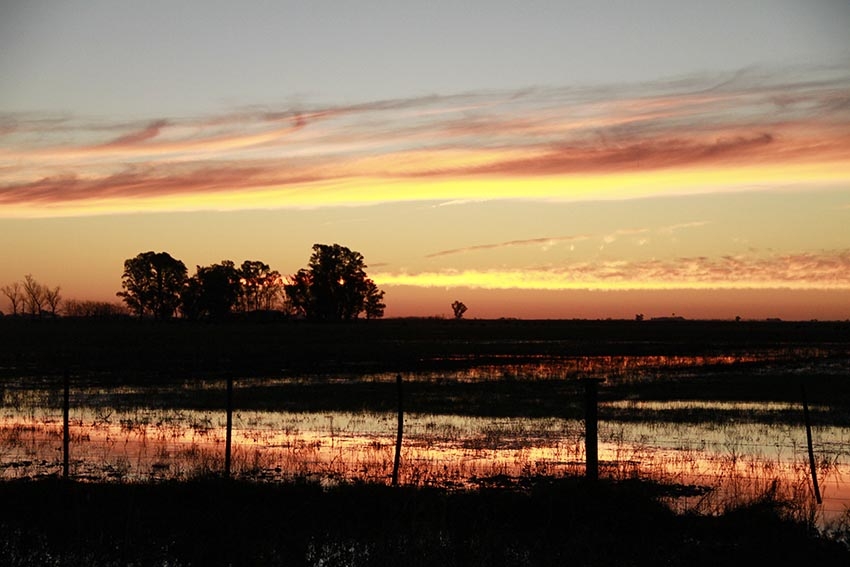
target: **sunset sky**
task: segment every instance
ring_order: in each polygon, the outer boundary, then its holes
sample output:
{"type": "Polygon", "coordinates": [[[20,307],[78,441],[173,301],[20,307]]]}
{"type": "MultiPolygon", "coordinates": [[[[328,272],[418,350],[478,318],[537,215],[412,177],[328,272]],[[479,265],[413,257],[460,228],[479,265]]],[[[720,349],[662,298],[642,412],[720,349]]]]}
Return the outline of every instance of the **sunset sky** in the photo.
{"type": "Polygon", "coordinates": [[[690,318],[849,319],[850,311],[850,4],[846,0],[469,2],[359,2],[63,1],[3,2],[0,15],[0,286],[31,274],[44,284],[61,286],[63,298],[117,301],[124,260],[146,250],[167,251],[191,268],[224,260],[261,259],[286,275],[306,265],[313,243],[341,243],[364,254],[369,274],[386,293],[387,316],[450,315],[452,300],[467,303],[467,317],[590,318],[679,315],[690,318]]]}

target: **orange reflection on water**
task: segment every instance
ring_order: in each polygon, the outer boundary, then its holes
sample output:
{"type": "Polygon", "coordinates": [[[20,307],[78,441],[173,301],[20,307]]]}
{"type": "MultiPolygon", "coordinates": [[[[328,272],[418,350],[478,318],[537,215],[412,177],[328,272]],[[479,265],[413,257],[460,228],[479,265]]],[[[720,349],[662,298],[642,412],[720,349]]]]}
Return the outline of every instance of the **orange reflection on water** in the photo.
{"type": "MultiPolygon", "coordinates": [[[[805,443],[805,432],[789,425],[749,423],[697,424],[646,422],[600,424],[600,474],[614,478],[636,477],[713,487],[712,492],[686,504],[701,507],[702,511],[717,511],[727,502],[748,499],[775,486],[779,496],[810,501],[810,480],[805,443]]],[[[400,480],[405,484],[468,487],[495,476],[582,475],[584,470],[583,424],[579,421],[550,418],[488,418],[452,415],[413,414],[406,416],[400,480]]],[[[252,411],[234,413],[232,451],[233,475],[275,482],[302,476],[326,481],[349,480],[389,482],[393,464],[396,421],[393,413],[278,413],[252,411]]],[[[225,441],[225,416],[221,413],[180,410],[135,410],[126,412],[85,409],[74,411],[71,421],[70,474],[80,479],[133,481],[188,478],[222,471],[225,441]]],[[[55,475],[61,471],[62,425],[54,410],[32,409],[22,412],[7,408],[0,418],[0,477],[13,478],[55,475]]],[[[824,519],[838,516],[850,502],[850,429],[829,427],[815,429],[824,519]]]]}

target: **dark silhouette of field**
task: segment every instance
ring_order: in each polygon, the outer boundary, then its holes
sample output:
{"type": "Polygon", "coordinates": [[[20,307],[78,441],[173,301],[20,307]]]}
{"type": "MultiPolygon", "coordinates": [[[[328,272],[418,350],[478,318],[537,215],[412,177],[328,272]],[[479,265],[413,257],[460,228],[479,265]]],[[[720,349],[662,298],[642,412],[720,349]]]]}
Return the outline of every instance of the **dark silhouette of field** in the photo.
{"type": "Polygon", "coordinates": [[[27,567],[59,558],[59,564],[99,566],[104,565],[387,565],[429,566],[464,565],[709,565],[844,565],[850,557],[850,551],[840,543],[817,535],[803,524],[780,518],[781,504],[767,498],[716,517],[675,515],[656,500],[665,488],[643,482],[588,483],[580,479],[531,479],[523,489],[505,487],[466,491],[354,484],[325,489],[310,483],[274,485],[208,479],[181,483],[145,484],[100,484],[53,481],[0,483],[0,534],[0,563],[27,567]]]}
{"type": "Polygon", "coordinates": [[[614,321],[567,321],[397,319],[327,323],[286,320],[235,320],[221,323],[153,320],[68,318],[47,321],[0,317],[0,373],[42,372],[66,368],[131,376],[143,375],[150,379],[189,373],[213,373],[223,369],[244,376],[275,376],[291,372],[319,373],[325,371],[413,371],[491,363],[496,364],[543,356],[666,355],[732,354],[767,349],[821,349],[846,353],[850,339],[850,322],[614,321]]]}

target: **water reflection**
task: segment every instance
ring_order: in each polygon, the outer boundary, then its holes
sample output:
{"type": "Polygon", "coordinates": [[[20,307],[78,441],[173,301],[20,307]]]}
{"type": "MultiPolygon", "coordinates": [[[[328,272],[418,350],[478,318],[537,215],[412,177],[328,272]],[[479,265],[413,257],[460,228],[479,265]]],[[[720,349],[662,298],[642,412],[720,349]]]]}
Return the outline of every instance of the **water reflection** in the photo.
{"type": "MultiPolygon", "coordinates": [[[[740,499],[776,487],[780,496],[811,500],[804,430],[788,425],[746,423],[663,424],[648,422],[600,423],[600,475],[618,478],[640,477],[713,487],[715,491],[679,505],[697,506],[708,512],[719,510],[730,499],[740,499]]],[[[495,476],[562,475],[584,474],[583,423],[555,418],[490,418],[450,415],[413,414],[406,416],[400,482],[409,484],[460,487],[473,486],[495,476]]],[[[395,425],[395,414],[383,413],[242,411],[234,414],[233,469],[235,475],[275,482],[304,476],[330,482],[341,479],[388,483],[392,471],[395,425]]],[[[222,471],[226,420],[222,412],[164,409],[117,410],[113,408],[82,408],[71,413],[71,474],[79,479],[132,481],[187,478],[222,471]]],[[[62,418],[54,409],[32,407],[23,412],[7,407],[0,418],[0,475],[6,479],[58,474],[61,469],[62,418]]],[[[838,427],[815,428],[824,518],[837,517],[850,502],[850,430],[838,427]]]]}
{"type": "MultiPolygon", "coordinates": [[[[759,351],[697,355],[606,355],[569,357],[542,355],[522,357],[522,361],[514,364],[516,357],[512,355],[488,357],[499,362],[492,364],[467,364],[457,370],[426,373],[417,372],[417,379],[427,379],[461,381],[474,381],[498,379],[544,380],[578,376],[601,376],[611,380],[656,378],[658,372],[684,374],[697,369],[701,372],[738,366],[760,366],[762,371],[769,371],[773,365],[781,365],[785,371],[806,372],[816,365],[819,371],[839,374],[847,371],[848,358],[846,352],[814,347],[763,349],[759,351]]],[[[445,358],[447,362],[470,362],[469,357],[445,358]]],[[[374,375],[379,379],[390,380],[394,374],[374,375]]]]}
{"type": "MultiPolygon", "coordinates": [[[[773,490],[780,496],[810,502],[812,498],[804,428],[786,416],[801,409],[796,404],[784,402],[732,402],[713,400],[612,399],[602,403],[599,431],[600,475],[617,478],[639,477],[712,487],[713,491],[675,502],[705,512],[719,511],[728,503],[773,490]],[[688,420],[689,411],[711,419],[688,420]]],[[[79,479],[126,481],[181,479],[222,471],[224,464],[225,424],[223,385],[215,381],[174,380],[160,385],[128,386],[77,385],[72,393],[70,474],[79,479]]],[[[487,417],[448,414],[458,408],[452,405],[447,412],[406,414],[400,483],[457,487],[478,486],[496,477],[543,475],[580,475],[584,473],[584,423],[560,417],[487,417]]],[[[392,473],[396,421],[392,411],[263,411],[260,403],[234,413],[232,471],[237,476],[274,482],[305,476],[328,482],[353,479],[388,483],[392,473]]],[[[849,358],[814,349],[776,351],[698,356],[664,356],[526,357],[520,362],[454,367],[415,375],[417,381],[430,385],[429,395],[448,397],[441,384],[524,381],[528,383],[579,376],[605,376],[607,384],[634,381],[652,382],[657,376],[683,378],[746,365],[746,374],[769,373],[780,367],[783,375],[806,374],[815,366],[819,375],[846,378],[849,358]]],[[[52,381],[24,380],[0,382],[0,477],[8,479],[58,474],[62,468],[62,427],[61,392],[52,381]]],[[[831,425],[814,428],[819,481],[824,498],[821,519],[834,518],[850,505],[850,427],[831,425]]],[[[305,387],[300,407],[316,409],[315,385],[340,397],[336,384],[394,383],[394,372],[359,375],[302,376],[249,380],[255,398],[276,392],[297,393],[292,385],[305,387]]],[[[552,389],[533,389],[524,402],[536,403],[552,389]]],[[[491,389],[476,390],[492,406],[491,389]]],[[[830,418],[830,407],[822,405],[811,408],[830,418]]],[[[248,380],[238,392],[248,398],[248,380]]],[[[833,415],[826,423],[847,423],[833,415]]],[[[499,403],[516,404],[510,395],[499,403]]]]}

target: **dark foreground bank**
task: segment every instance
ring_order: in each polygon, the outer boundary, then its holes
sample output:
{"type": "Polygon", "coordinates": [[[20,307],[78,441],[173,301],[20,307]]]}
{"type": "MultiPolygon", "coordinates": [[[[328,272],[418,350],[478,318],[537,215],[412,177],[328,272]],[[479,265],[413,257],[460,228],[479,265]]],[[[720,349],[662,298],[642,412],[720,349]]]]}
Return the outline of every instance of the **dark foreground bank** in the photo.
{"type": "Polygon", "coordinates": [[[0,376],[23,376],[61,373],[66,370],[76,375],[100,375],[111,380],[167,381],[189,377],[214,377],[226,372],[238,376],[279,376],[333,372],[399,372],[454,368],[485,364],[501,364],[542,357],[680,355],[716,354],[733,355],[767,351],[800,352],[816,350],[823,354],[846,356],[850,337],[850,322],[618,321],[552,321],[391,319],[328,324],[299,321],[231,321],[215,324],[177,320],[171,321],[74,319],[42,320],[2,317],[0,323],[0,376]]]}
{"type": "Polygon", "coordinates": [[[536,565],[850,565],[850,551],[843,543],[819,535],[804,523],[783,519],[779,502],[766,500],[714,517],[675,515],[657,500],[661,487],[638,482],[588,484],[580,479],[540,479],[522,488],[486,488],[467,492],[354,484],[327,489],[308,483],[273,485],[207,479],[186,483],[140,484],[65,483],[54,480],[0,483],[0,564],[9,566],[50,565],[318,565],[329,566],[404,565],[411,566],[536,565]]]}

